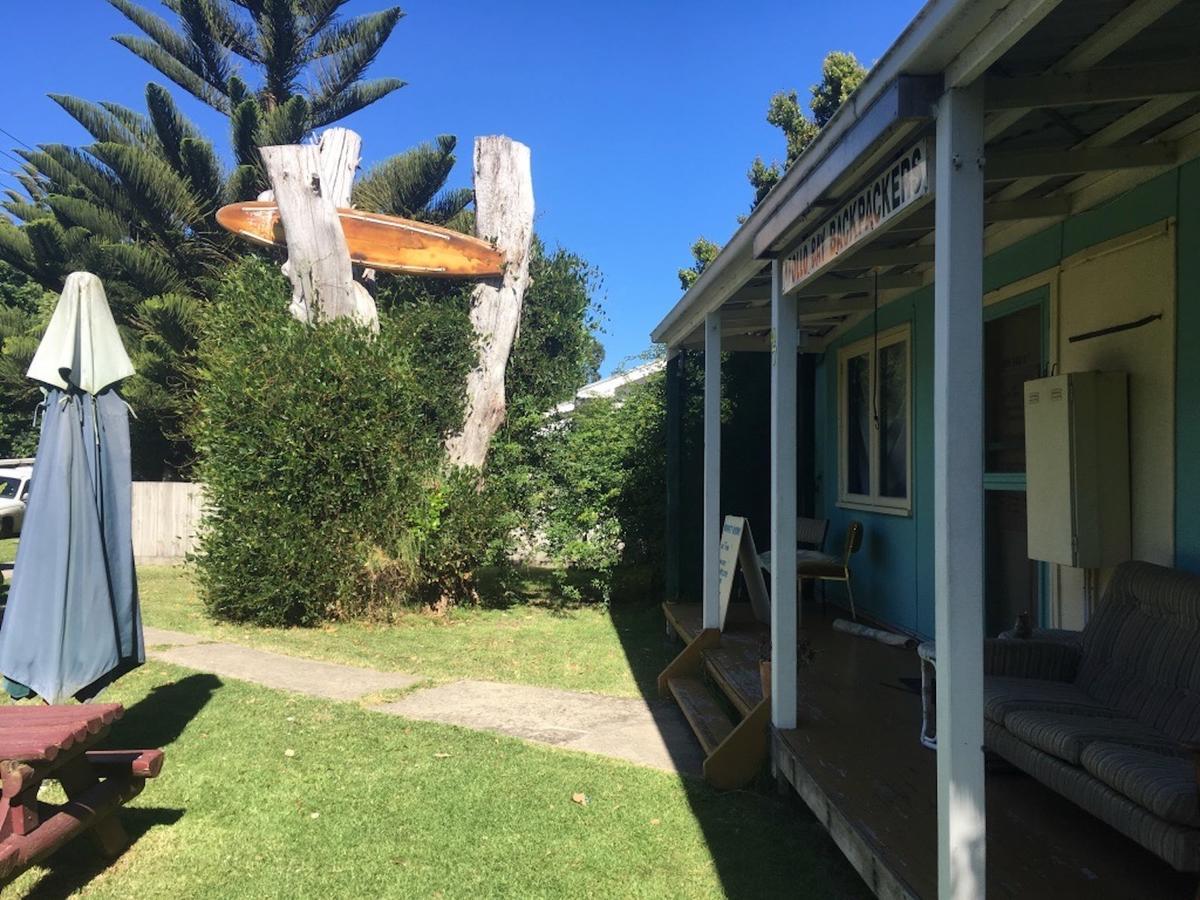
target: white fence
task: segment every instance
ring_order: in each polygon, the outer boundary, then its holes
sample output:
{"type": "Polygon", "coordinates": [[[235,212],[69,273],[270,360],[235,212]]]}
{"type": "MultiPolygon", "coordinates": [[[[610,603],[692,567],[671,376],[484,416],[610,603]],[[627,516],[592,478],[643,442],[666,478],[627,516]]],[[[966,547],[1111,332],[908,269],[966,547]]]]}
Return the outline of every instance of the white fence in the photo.
{"type": "Polygon", "coordinates": [[[132,486],[132,535],[135,559],[139,562],[168,562],[181,561],[185,555],[195,549],[197,528],[202,514],[202,484],[183,482],[134,482],[132,486]]]}

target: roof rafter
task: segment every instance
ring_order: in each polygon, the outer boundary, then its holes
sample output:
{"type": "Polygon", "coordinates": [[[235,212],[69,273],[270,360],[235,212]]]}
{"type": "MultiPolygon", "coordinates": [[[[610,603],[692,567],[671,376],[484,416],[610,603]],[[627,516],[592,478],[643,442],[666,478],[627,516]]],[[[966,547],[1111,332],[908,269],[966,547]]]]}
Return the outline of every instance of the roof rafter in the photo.
{"type": "Polygon", "coordinates": [[[989,76],[985,82],[985,104],[991,110],[1051,107],[1150,99],[1156,97],[1200,93],[1200,67],[1191,62],[1117,67],[1056,74],[1021,77],[989,76]]]}
{"type": "MultiPolygon", "coordinates": [[[[1182,0],[1135,0],[1047,70],[1050,73],[1078,72],[1092,67],[1115,51],[1148,25],[1152,23],[1179,4],[1182,0]]],[[[1030,109],[1009,109],[991,116],[985,123],[985,140],[991,140],[1005,131],[1023,117],[1030,109]]]]}
{"type": "Polygon", "coordinates": [[[985,177],[989,180],[1005,180],[1024,177],[1080,174],[1089,172],[1152,167],[1173,164],[1180,157],[1175,143],[1153,142],[1135,146],[1090,148],[1079,150],[1029,150],[992,153],[988,156],[985,167],[985,177]]]}

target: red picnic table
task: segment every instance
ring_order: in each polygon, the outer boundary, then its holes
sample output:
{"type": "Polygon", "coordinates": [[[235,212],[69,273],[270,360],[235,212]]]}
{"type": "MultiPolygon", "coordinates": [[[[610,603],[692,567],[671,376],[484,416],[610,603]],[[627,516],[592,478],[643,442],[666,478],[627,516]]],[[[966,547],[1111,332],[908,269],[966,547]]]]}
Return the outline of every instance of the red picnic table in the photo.
{"type": "Polygon", "coordinates": [[[79,834],[87,830],[106,855],[115,856],[128,845],[128,836],[112,812],[139,793],[146,779],[157,776],[163,764],[162,750],[93,750],[124,711],[120,703],[51,706],[39,705],[0,706],[0,884],[9,880],[29,866],[45,858],[79,834]],[[60,783],[68,802],[57,806],[38,800],[39,786],[47,779],[60,783]]]}

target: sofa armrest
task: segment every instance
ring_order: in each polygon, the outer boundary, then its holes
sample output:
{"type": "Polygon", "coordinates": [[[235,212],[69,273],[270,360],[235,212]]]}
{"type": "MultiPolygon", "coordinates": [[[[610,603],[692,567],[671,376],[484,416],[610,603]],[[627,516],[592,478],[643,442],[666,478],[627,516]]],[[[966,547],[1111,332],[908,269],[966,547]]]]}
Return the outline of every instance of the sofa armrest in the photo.
{"type": "Polygon", "coordinates": [[[1026,640],[988,639],[984,641],[984,670],[986,675],[1069,682],[1075,679],[1082,653],[1077,644],[1060,641],[1031,639],[1026,640]]]}

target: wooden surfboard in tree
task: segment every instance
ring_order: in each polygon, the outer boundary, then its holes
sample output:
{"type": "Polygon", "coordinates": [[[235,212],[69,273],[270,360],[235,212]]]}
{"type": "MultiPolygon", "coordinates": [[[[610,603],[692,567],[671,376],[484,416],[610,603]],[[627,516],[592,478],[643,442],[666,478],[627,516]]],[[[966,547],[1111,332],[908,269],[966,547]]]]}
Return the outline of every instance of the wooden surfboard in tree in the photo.
{"type": "MultiPolygon", "coordinates": [[[[499,277],[504,273],[504,256],[487,241],[442,227],[397,217],[339,207],[337,217],[343,231],[351,260],[356,264],[388,272],[429,277],[466,277],[480,279],[499,277]]],[[[287,243],[278,207],[274,202],[255,201],[228,205],[217,211],[217,221],[227,230],[257,244],[287,248],[287,243]]]]}

